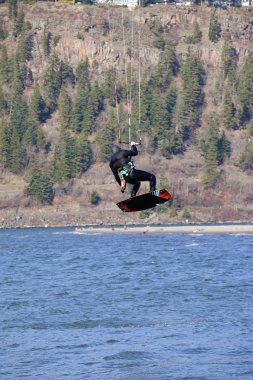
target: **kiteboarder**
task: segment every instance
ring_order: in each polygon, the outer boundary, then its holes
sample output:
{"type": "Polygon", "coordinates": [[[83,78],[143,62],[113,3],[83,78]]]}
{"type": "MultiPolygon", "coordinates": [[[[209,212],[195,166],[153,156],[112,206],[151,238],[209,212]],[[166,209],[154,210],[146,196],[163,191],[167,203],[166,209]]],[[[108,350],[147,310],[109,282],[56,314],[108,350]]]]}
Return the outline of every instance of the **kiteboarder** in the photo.
{"type": "Polygon", "coordinates": [[[126,183],[132,184],[133,186],[131,193],[131,197],[135,197],[139,189],[142,181],[150,181],[150,192],[155,191],[156,187],[156,179],[155,175],[145,171],[136,169],[131,157],[138,155],[138,151],[136,147],[137,143],[131,141],[131,150],[126,150],[119,147],[115,145],[113,147],[113,153],[110,160],[110,167],[113,173],[116,180],[121,187],[121,192],[124,193],[126,187],[126,183]]]}

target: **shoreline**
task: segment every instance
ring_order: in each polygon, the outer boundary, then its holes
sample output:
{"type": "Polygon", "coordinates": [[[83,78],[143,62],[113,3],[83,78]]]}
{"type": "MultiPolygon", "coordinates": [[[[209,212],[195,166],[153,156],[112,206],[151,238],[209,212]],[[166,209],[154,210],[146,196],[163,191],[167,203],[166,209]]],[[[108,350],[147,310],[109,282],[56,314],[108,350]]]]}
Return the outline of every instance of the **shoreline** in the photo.
{"type": "Polygon", "coordinates": [[[151,233],[167,233],[196,234],[253,234],[253,224],[244,224],[214,225],[199,225],[195,225],[161,226],[154,226],[150,225],[144,226],[137,226],[107,227],[95,227],[91,226],[83,227],[75,227],[74,233],[81,233],[79,234],[86,233],[139,233],[144,234],[151,233]]]}

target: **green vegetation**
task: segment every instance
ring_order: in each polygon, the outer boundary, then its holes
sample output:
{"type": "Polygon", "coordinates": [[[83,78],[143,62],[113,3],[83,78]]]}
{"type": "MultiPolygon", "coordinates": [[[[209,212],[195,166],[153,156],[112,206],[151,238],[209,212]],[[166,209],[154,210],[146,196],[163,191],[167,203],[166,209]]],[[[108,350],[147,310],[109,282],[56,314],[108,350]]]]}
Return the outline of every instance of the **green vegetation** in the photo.
{"type": "Polygon", "coordinates": [[[220,39],[221,33],[221,26],[215,13],[213,13],[210,19],[209,26],[209,34],[208,32],[209,40],[212,42],[216,42],[220,39]]]}
{"type": "Polygon", "coordinates": [[[0,41],[5,39],[7,37],[7,33],[1,25],[0,26],[0,41]]]}
{"type": "Polygon", "coordinates": [[[200,147],[203,152],[205,160],[204,168],[204,172],[202,176],[202,183],[208,187],[212,187],[215,185],[219,175],[218,166],[223,164],[226,157],[230,157],[231,151],[231,145],[229,141],[226,136],[224,131],[220,132],[218,126],[217,120],[213,117],[209,122],[209,128],[205,139],[201,141],[200,147]]]}
{"type": "Polygon", "coordinates": [[[235,50],[232,45],[231,36],[227,35],[224,40],[224,42],[221,56],[223,67],[224,78],[229,78],[229,83],[233,85],[235,85],[236,80],[237,60],[237,55],[235,50]]]}
{"type": "Polygon", "coordinates": [[[55,149],[54,158],[52,166],[52,177],[55,182],[61,183],[65,180],[73,178],[87,170],[90,164],[91,160],[91,154],[88,141],[86,136],[83,132],[79,138],[71,136],[72,135],[68,132],[63,131],[61,134],[57,145],[55,149]]]}
{"type": "Polygon", "coordinates": [[[248,121],[253,118],[253,53],[251,52],[247,57],[244,64],[242,69],[239,75],[238,94],[241,107],[241,111],[240,118],[241,123],[244,124],[248,121]]]}
{"type": "Polygon", "coordinates": [[[98,137],[98,144],[100,148],[100,155],[102,160],[106,162],[108,161],[112,153],[112,149],[114,140],[115,140],[116,134],[115,126],[117,125],[116,122],[115,114],[114,113],[111,109],[108,121],[105,127],[99,132],[98,137]]]}
{"type": "Polygon", "coordinates": [[[147,210],[140,211],[139,216],[140,219],[146,219],[151,215],[152,211],[152,210],[149,209],[147,210]]]}
{"type": "Polygon", "coordinates": [[[198,127],[200,122],[201,108],[203,104],[204,96],[202,89],[204,82],[205,74],[204,69],[200,60],[196,55],[188,51],[187,56],[182,66],[181,72],[183,81],[183,92],[181,108],[179,114],[179,121],[184,141],[190,138],[195,128],[198,127]]]}
{"type": "Polygon", "coordinates": [[[247,170],[253,170],[253,143],[250,139],[246,145],[244,152],[241,153],[239,159],[239,166],[242,170],[246,171],[247,170]]]}
{"type": "Polygon", "coordinates": [[[44,203],[51,203],[53,199],[53,189],[51,181],[49,177],[43,173],[41,169],[40,168],[39,164],[36,160],[32,169],[31,173],[31,177],[28,185],[25,190],[25,195],[33,197],[44,203]]]}
{"type": "Polygon", "coordinates": [[[194,22],[194,27],[193,34],[191,36],[187,37],[186,42],[190,44],[195,44],[200,42],[202,38],[202,33],[200,29],[199,25],[197,21],[194,22]]]}
{"type": "Polygon", "coordinates": [[[186,209],[183,209],[182,216],[184,219],[190,219],[191,217],[191,215],[188,209],[184,208],[186,209]]]}
{"type": "Polygon", "coordinates": [[[46,25],[44,28],[42,42],[42,46],[44,54],[47,58],[50,54],[51,50],[51,44],[52,36],[51,32],[47,30],[47,29],[46,25]]]}
{"type": "Polygon", "coordinates": [[[92,205],[98,205],[101,199],[100,195],[96,192],[98,191],[93,190],[90,196],[90,201],[92,205]]]}
{"type": "Polygon", "coordinates": [[[228,129],[234,129],[237,127],[236,118],[236,109],[229,90],[225,90],[224,98],[223,101],[222,118],[224,126],[228,129]]]}

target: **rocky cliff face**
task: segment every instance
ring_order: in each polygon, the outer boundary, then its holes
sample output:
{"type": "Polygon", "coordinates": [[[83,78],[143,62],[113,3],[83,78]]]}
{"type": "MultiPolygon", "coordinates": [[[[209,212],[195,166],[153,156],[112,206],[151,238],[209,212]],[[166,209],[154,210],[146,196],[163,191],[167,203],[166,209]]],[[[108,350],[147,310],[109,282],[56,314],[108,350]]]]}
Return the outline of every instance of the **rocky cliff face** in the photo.
{"type": "MultiPolygon", "coordinates": [[[[35,32],[34,40],[35,46],[34,57],[36,62],[41,62],[42,54],[42,38],[45,28],[55,37],[59,36],[59,41],[54,48],[61,58],[66,60],[75,68],[79,62],[87,58],[91,63],[97,60],[101,72],[109,66],[116,65],[119,70],[123,69],[126,53],[125,49],[131,48],[135,65],[139,59],[144,68],[156,64],[159,58],[159,50],[154,47],[154,28],[158,25],[163,26],[170,36],[172,42],[178,46],[178,52],[182,54],[187,51],[185,41],[186,37],[192,32],[194,21],[198,22],[203,33],[203,42],[194,47],[205,62],[215,65],[219,63],[221,44],[213,44],[208,39],[208,29],[210,17],[214,9],[205,7],[191,7],[161,6],[129,10],[125,8],[98,6],[75,6],[58,3],[45,3],[41,2],[32,6],[22,5],[26,15],[26,20],[30,21],[35,32]]],[[[253,12],[249,9],[230,8],[226,10],[217,9],[216,13],[222,28],[222,34],[230,33],[240,61],[252,50],[253,30],[253,12]]],[[[1,5],[1,19],[8,24],[7,7],[1,5]]],[[[43,70],[43,66],[34,64],[38,71],[43,70]]]]}

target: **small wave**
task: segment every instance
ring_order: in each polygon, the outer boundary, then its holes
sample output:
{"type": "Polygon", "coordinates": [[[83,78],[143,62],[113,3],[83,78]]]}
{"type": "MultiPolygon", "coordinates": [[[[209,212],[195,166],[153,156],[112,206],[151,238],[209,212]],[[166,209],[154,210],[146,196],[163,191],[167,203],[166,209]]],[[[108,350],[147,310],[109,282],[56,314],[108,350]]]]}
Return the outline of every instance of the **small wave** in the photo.
{"type": "Polygon", "coordinates": [[[55,231],[57,232],[52,232],[52,235],[66,235],[73,234],[74,231],[55,231]]]}
{"type": "Polygon", "coordinates": [[[19,240],[26,239],[30,238],[30,235],[21,235],[19,236],[15,236],[15,239],[19,240]]]}
{"type": "Polygon", "coordinates": [[[114,339],[110,339],[105,342],[109,344],[114,344],[120,342],[118,340],[114,339]]]}
{"type": "Polygon", "coordinates": [[[197,347],[195,348],[190,348],[182,350],[183,353],[188,354],[200,354],[205,353],[209,351],[210,351],[210,349],[206,347],[197,347]]]}
{"type": "Polygon", "coordinates": [[[190,244],[186,244],[185,247],[189,247],[198,246],[201,244],[197,243],[192,243],[190,244]]]}
{"type": "Polygon", "coordinates": [[[121,351],[119,353],[107,356],[104,357],[104,360],[129,360],[144,359],[146,358],[149,359],[151,354],[145,351],[121,351]]]}
{"type": "Polygon", "coordinates": [[[61,349],[71,348],[73,349],[84,348],[88,348],[89,346],[88,344],[82,343],[82,344],[66,345],[58,345],[54,348],[61,349]]]}

